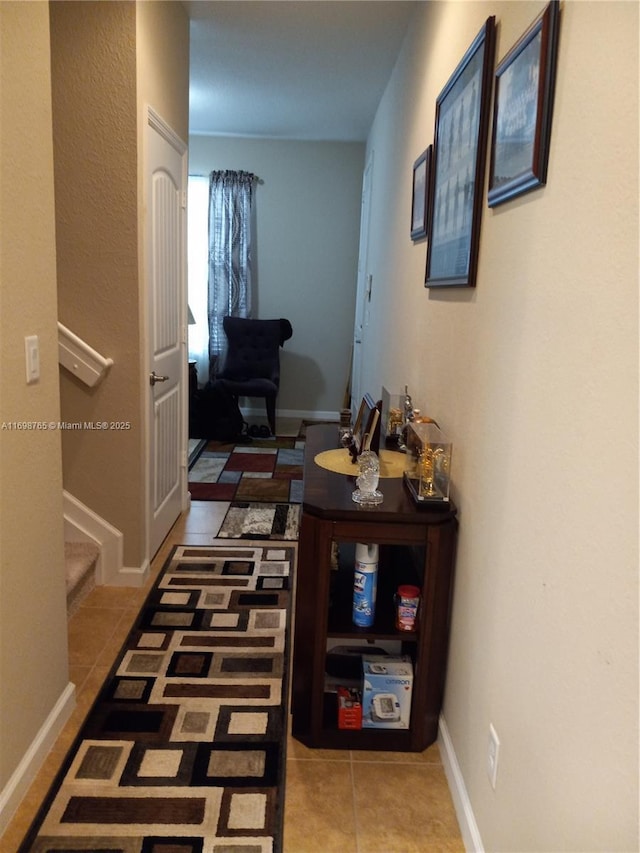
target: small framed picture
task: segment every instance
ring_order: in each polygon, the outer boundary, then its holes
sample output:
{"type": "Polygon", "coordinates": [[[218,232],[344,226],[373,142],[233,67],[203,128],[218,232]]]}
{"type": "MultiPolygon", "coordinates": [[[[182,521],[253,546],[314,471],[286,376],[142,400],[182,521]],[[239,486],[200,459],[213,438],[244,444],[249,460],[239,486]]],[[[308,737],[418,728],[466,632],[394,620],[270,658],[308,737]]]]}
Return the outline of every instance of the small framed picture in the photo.
{"type": "Polygon", "coordinates": [[[379,448],[379,438],[380,434],[379,423],[380,410],[378,405],[367,392],[362,399],[354,425],[352,433],[352,440],[349,449],[352,461],[356,461],[358,455],[365,449],[370,449],[377,453],[379,448]]]}
{"type": "Polygon", "coordinates": [[[488,202],[489,207],[493,207],[546,184],[558,49],[559,0],[552,0],[499,64],[495,74],[495,94],[488,202]]]}
{"type": "Polygon", "coordinates": [[[369,403],[372,402],[368,394],[361,401],[352,432],[355,440],[359,447],[363,435],[363,431],[365,427],[366,421],[369,415],[369,403]]]}
{"type": "Polygon", "coordinates": [[[432,146],[430,145],[413,164],[413,180],[411,226],[411,239],[415,241],[425,237],[427,233],[427,211],[431,166],[432,146]]]}

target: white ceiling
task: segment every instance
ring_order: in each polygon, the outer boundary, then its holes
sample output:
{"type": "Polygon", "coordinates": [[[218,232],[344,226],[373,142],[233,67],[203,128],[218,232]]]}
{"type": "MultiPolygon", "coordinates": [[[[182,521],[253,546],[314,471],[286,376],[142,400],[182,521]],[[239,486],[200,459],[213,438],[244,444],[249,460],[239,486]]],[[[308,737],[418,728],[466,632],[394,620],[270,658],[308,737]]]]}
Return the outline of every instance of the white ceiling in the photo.
{"type": "Polygon", "coordinates": [[[364,141],[394,66],[412,13],[418,0],[234,0],[184,0],[191,21],[190,132],[295,139],[364,141]]]}

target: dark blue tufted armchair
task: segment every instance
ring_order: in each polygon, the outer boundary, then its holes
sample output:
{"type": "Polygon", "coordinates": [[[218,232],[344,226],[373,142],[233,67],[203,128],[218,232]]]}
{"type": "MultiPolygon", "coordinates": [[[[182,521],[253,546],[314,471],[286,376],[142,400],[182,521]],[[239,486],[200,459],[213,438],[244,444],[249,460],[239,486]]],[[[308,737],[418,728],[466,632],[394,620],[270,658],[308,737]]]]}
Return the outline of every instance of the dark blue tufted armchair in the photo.
{"type": "Polygon", "coordinates": [[[261,397],[265,399],[268,423],[272,434],[276,433],[276,400],[279,388],[280,376],[279,348],[292,336],[292,325],[287,319],[273,319],[265,320],[234,317],[224,317],[223,326],[228,342],[228,349],[224,365],[217,377],[235,397],[261,397]]]}

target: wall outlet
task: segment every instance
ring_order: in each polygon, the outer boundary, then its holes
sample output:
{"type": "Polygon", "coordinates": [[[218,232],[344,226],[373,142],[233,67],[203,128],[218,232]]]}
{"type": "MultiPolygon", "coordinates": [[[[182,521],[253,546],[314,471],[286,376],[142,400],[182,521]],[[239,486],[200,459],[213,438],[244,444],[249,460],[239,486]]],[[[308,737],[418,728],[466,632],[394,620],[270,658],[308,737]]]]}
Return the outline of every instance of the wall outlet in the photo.
{"type": "Polygon", "coordinates": [[[495,790],[496,784],[500,744],[500,741],[496,731],[491,723],[489,729],[487,764],[487,773],[493,789],[495,790]]]}

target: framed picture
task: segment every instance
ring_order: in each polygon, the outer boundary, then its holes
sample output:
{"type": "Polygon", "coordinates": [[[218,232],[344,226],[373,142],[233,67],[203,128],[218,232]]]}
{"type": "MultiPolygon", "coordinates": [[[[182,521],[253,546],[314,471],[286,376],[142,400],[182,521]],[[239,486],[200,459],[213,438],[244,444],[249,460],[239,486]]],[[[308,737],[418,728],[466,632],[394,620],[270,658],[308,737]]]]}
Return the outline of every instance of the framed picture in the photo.
{"type": "Polygon", "coordinates": [[[498,65],[495,76],[495,94],[488,203],[492,207],[546,184],[558,48],[559,0],[553,0],[498,65]]]}
{"type": "Polygon", "coordinates": [[[377,453],[379,448],[379,440],[380,430],[379,425],[380,407],[373,399],[367,392],[362,399],[352,431],[352,440],[348,450],[354,462],[357,460],[357,456],[365,449],[370,449],[377,453]]]}
{"type": "Polygon", "coordinates": [[[427,205],[431,166],[432,146],[430,145],[413,164],[413,180],[411,226],[411,239],[415,241],[426,236],[427,230],[427,205]]]}
{"type": "Polygon", "coordinates": [[[433,173],[428,219],[428,244],[425,283],[426,287],[445,286],[475,286],[479,245],[481,216],[484,200],[484,182],[491,92],[495,46],[495,17],[491,15],[487,20],[437,99],[432,169],[433,173]]]}
{"type": "Polygon", "coordinates": [[[361,401],[352,432],[355,441],[358,446],[360,446],[366,422],[369,416],[370,409],[373,402],[370,395],[366,394],[361,401]]]}

